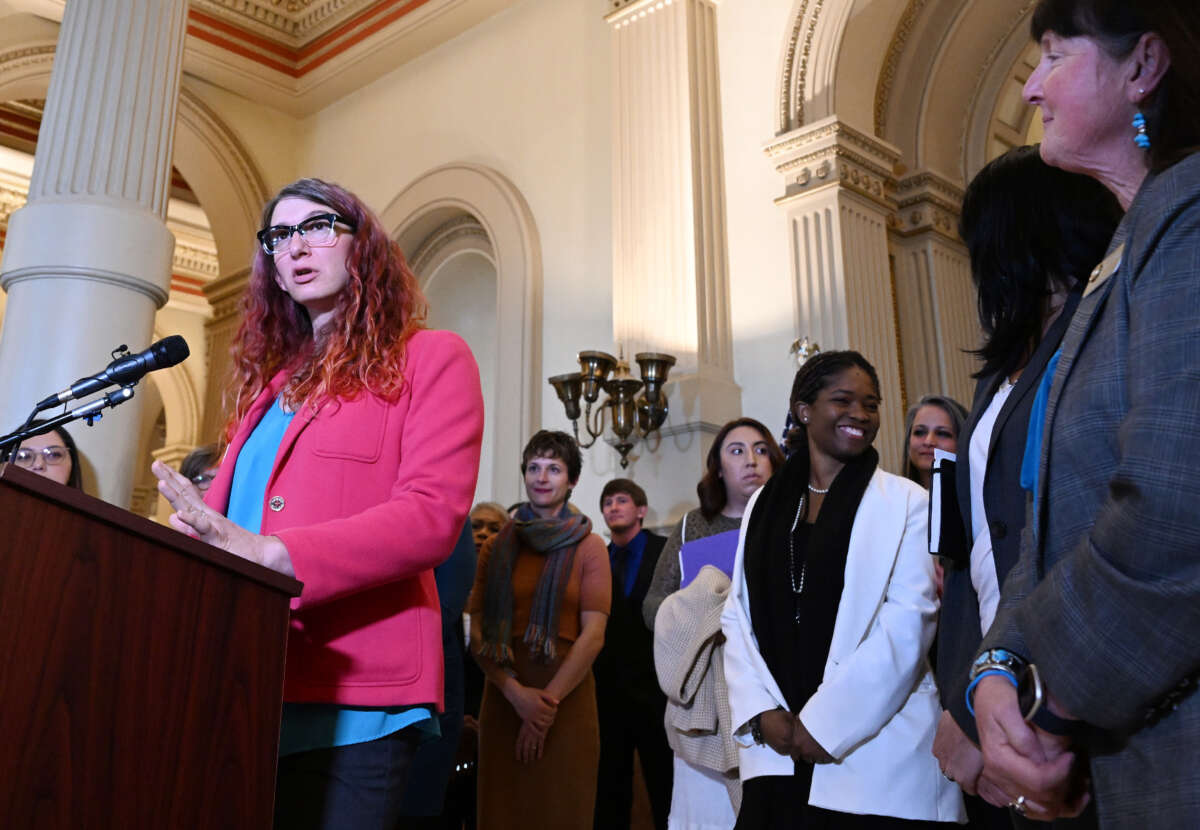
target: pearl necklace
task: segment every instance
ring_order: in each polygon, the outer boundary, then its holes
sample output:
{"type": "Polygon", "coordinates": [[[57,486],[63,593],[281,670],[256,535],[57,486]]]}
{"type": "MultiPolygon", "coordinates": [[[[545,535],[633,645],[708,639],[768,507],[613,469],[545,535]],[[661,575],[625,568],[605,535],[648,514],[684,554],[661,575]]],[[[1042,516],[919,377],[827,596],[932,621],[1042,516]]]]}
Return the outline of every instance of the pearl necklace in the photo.
{"type": "Polygon", "coordinates": [[[818,494],[823,495],[828,493],[830,488],[820,489],[813,486],[811,482],[807,484],[807,489],[814,494],[818,494]]]}
{"type": "MultiPolygon", "coordinates": [[[[796,513],[789,535],[789,571],[791,587],[796,598],[802,594],[805,585],[807,566],[807,559],[802,564],[798,585],[796,575],[794,558],[794,535],[804,509],[806,497],[802,495],[796,513]]],[[[800,623],[799,607],[797,607],[795,615],[795,622],[800,623]]]]}

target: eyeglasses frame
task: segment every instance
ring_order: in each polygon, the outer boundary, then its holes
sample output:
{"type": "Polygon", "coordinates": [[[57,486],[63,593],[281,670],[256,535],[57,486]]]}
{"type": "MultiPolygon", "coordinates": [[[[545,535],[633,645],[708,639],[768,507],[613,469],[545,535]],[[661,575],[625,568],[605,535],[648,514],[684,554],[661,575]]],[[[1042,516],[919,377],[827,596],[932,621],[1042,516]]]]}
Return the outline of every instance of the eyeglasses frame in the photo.
{"type": "MultiPolygon", "coordinates": [[[[21,447],[13,451],[11,459],[13,463],[22,468],[28,469],[17,460],[18,455],[22,452],[27,452],[40,454],[44,463],[48,466],[56,466],[71,459],[71,453],[70,448],[64,445],[49,445],[41,448],[25,447],[21,447]],[[46,453],[53,450],[62,451],[63,457],[58,460],[52,460],[46,453]]],[[[30,468],[36,459],[36,455],[30,459],[30,468]]]]}
{"type": "Polygon", "coordinates": [[[310,247],[327,247],[336,243],[336,232],[331,243],[314,243],[306,238],[301,226],[315,219],[327,219],[335,227],[340,224],[352,233],[356,232],[356,226],[337,213],[330,212],[328,213],[320,213],[309,216],[296,225],[277,225],[269,226],[258,231],[256,237],[265,253],[272,258],[285,249],[294,235],[298,234],[310,247]],[[288,235],[280,247],[274,250],[270,249],[266,240],[267,234],[273,231],[287,229],[288,235]]]}

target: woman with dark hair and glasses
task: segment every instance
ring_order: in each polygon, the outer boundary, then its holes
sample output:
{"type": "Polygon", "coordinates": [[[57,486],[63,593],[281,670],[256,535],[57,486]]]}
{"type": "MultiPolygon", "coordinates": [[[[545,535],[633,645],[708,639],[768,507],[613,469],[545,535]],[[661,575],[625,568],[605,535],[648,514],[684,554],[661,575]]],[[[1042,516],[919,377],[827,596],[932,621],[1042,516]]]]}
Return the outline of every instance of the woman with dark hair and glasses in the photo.
{"type": "Polygon", "coordinates": [[[443,705],[441,617],[432,569],[449,556],[462,529],[476,484],[483,416],[478,370],[467,346],[457,335],[424,329],[425,304],[412,272],[377,218],[358,198],[338,185],[306,178],[285,187],[266,207],[234,349],[233,410],[226,429],[227,452],[204,499],[190,480],[156,461],[159,489],[175,509],[170,523],[184,532],[303,581],[303,593],[294,603],[288,642],[275,823],[280,828],[388,828],[396,823],[408,768],[418,743],[443,705]]]}
{"type": "Polygon", "coordinates": [[[879,425],[880,388],[875,370],[857,351],[828,351],[810,358],[796,373],[790,401],[800,440],[788,439],[795,452],[746,507],[729,597],[722,612],[729,705],[740,749],[738,763],[744,790],[737,830],[794,830],[798,828],[903,828],[962,821],[965,815],[958,788],[941,776],[931,749],[939,712],[936,687],[925,656],[934,635],[936,608],[932,560],[926,549],[927,494],[915,482],[881,471],[873,444],[879,425]]]}
{"type": "MultiPolygon", "coordinates": [[[[64,485],[82,490],[81,473],[78,451],[70,434],[62,427],[57,427],[49,432],[25,440],[11,456],[11,462],[17,466],[31,471],[64,485]]],[[[30,426],[37,426],[46,422],[36,419],[30,426]]]]}
{"type": "MultiPolygon", "coordinates": [[[[665,601],[680,592],[683,575],[680,552],[719,550],[732,563],[742,516],[749,498],[784,464],[783,454],[767,427],[753,418],[739,418],[725,424],[715,437],[706,458],[706,470],[696,488],[701,506],[688,512],[671,531],[660,556],[643,605],[643,618],[650,629],[655,631],[657,615],[665,601]]],[[[676,730],[668,727],[668,741],[675,751],[670,826],[682,830],[705,828],[732,828],[736,816],[728,776],[737,774],[730,769],[717,769],[691,762],[680,753],[685,751],[676,730]]],[[[695,619],[679,616],[678,609],[671,609],[669,630],[656,631],[656,641],[690,640],[695,619]]],[[[680,699],[680,688],[664,688],[670,702],[680,699]]],[[[661,680],[664,674],[675,675],[674,666],[656,665],[661,680]]],[[[708,672],[707,666],[694,666],[692,677],[708,672]]],[[[724,595],[708,591],[708,596],[719,601],[724,595]]]]}
{"type": "Polygon", "coordinates": [[[207,492],[218,470],[219,464],[218,448],[216,444],[208,444],[196,448],[188,454],[180,464],[180,473],[195,485],[201,493],[207,492]]]}
{"type": "MultiPolygon", "coordinates": [[[[956,459],[956,490],[968,549],[943,558],[944,584],[938,643],[937,677],[944,710],[934,748],[946,775],[954,779],[970,797],[976,795],[983,762],[974,721],[963,698],[973,658],[996,613],[1001,586],[1019,557],[1019,546],[1026,519],[1026,493],[1020,484],[1023,455],[1038,386],[1078,304],[1089,272],[1100,260],[1122,214],[1116,199],[1098,181],[1049,166],[1041,159],[1035,146],[1012,149],[985,166],[969,184],[964,199],[959,231],[969,250],[984,342],[976,353],[982,360],[971,413],[963,430],[956,459]]],[[[990,810],[979,798],[967,798],[968,811],[980,826],[1008,827],[1008,810],[990,810]]]]}

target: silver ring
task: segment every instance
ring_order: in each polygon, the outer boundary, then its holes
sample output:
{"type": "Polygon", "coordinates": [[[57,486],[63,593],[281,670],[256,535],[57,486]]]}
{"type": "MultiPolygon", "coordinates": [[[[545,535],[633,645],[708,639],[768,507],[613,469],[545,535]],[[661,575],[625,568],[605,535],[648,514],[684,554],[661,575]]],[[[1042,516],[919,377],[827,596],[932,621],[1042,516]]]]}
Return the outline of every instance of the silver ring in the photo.
{"type": "Polygon", "coordinates": [[[1026,814],[1026,796],[1020,795],[1016,800],[1008,805],[1015,811],[1023,816],[1026,814]]]}

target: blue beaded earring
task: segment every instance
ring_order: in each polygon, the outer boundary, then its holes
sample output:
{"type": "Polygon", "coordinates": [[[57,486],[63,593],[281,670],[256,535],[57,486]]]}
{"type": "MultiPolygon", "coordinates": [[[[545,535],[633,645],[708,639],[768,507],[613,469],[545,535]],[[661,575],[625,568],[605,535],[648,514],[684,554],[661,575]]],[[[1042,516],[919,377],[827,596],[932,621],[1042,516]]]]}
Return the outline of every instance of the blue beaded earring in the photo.
{"type": "Polygon", "coordinates": [[[1143,114],[1139,110],[1132,121],[1132,125],[1137,131],[1133,139],[1135,145],[1143,150],[1147,150],[1152,146],[1146,130],[1146,120],[1143,114]]]}

